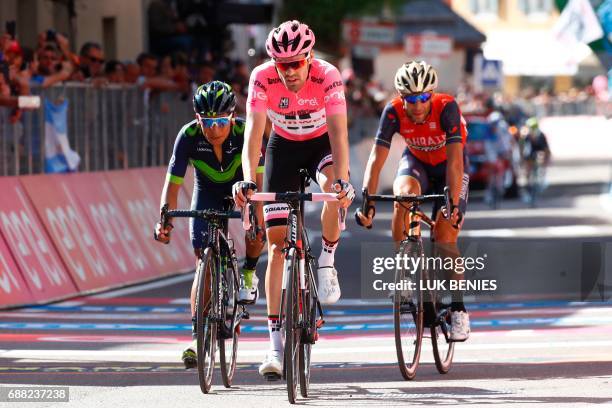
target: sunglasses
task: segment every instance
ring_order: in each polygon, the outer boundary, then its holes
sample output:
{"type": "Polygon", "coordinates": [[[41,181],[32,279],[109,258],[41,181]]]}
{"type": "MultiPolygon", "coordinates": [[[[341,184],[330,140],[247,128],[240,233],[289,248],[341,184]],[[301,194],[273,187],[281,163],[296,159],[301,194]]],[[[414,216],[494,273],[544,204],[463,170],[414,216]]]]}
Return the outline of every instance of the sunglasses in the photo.
{"type": "Polygon", "coordinates": [[[289,62],[279,62],[275,61],[275,65],[280,71],[285,72],[290,69],[297,70],[303,67],[307,64],[308,58],[308,57],[305,58],[300,60],[289,62]]]}
{"type": "Polygon", "coordinates": [[[89,56],[88,57],[93,63],[97,63],[102,64],[106,61],[104,59],[100,59],[95,57],[89,56]]]}
{"type": "Polygon", "coordinates": [[[403,98],[404,101],[409,104],[415,104],[418,102],[424,103],[430,100],[432,96],[432,93],[428,92],[427,92],[416,95],[405,95],[403,98]]]}
{"type": "Polygon", "coordinates": [[[199,121],[205,129],[206,128],[211,128],[214,126],[224,127],[228,125],[229,125],[231,117],[232,116],[225,116],[227,117],[207,118],[199,117],[199,121]]]}

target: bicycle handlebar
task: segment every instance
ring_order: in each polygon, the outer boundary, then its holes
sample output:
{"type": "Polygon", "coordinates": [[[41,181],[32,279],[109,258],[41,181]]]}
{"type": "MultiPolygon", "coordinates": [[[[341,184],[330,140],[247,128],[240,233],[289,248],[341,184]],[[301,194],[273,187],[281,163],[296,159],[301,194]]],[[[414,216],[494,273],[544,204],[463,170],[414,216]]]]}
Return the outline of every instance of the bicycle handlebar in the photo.
{"type": "Polygon", "coordinates": [[[201,218],[206,219],[217,218],[222,219],[239,218],[241,217],[241,213],[237,211],[223,211],[207,209],[208,210],[189,210],[178,209],[172,210],[162,211],[162,219],[165,223],[168,218],[175,218],[173,217],[182,218],[201,218]]]}
{"type": "MultiPolygon", "coordinates": [[[[301,201],[324,202],[331,202],[338,201],[335,193],[311,193],[289,192],[282,193],[264,192],[259,192],[253,194],[249,199],[249,201],[261,201],[290,202],[301,201]]],[[[251,207],[247,204],[244,208],[242,217],[243,223],[243,228],[248,231],[251,227],[250,216],[251,207]]],[[[345,230],[346,226],[345,222],[346,218],[346,209],[340,208],[338,211],[338,221],[341,231],[345,230]]]]}
{"type": "Polygon", "coordinates": [[[449,188],[446,186],[443,194],[417,195],[410,195],[406,196],[400,195],[372,195],[368,194],[368,190],[365,186],[362,191],[363,199],[361,213],[366,214],[368,202],[372,201],[393,202],[423,203],[426,202],[444,199],[445,205],[447,209],[445,216],[446,220],[450,218],[451,201],[449,188]]]}

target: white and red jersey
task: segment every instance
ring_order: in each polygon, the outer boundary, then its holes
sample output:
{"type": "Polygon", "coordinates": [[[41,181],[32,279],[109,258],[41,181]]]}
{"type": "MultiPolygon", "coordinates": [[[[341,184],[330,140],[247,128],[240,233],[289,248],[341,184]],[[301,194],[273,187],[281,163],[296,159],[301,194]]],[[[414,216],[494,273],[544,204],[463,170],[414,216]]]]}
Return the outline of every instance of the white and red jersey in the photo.
{"type": "Polygon", "coordinates": [[[265,111],[272,122],[273,131],[284,138],[295,141],[303,141],[313,139],[327,133],[327,116],[339,114],[346,115],[346,103],[343,83],[338,69],[328,62],[318,59],[313,59],[310,65],[310,70],[305,85],[296,93],[288,90],[280,78],[273,61],[267,62],[255,68],[250,76],[247,106],[247,113],[251,111],[258,112],[265,111]]]}

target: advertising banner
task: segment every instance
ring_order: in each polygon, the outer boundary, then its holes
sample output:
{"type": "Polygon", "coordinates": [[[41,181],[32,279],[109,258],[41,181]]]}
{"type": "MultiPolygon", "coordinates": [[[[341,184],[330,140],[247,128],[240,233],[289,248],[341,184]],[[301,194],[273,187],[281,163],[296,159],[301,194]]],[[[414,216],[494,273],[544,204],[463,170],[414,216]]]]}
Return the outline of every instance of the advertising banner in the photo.
{"type": "Polygon", "coordinates": [[[120,282],[120,277],[111,265],[108,256],[104,253],[102,245],[88,221],[87,216],[81,209],[74,194],[67,183],[61,183],[58,175],[23,176],[20,180],[38,213],[42,223],[55,245],[67,269],[80,291],[85,291],[104,288],[120,282]]]}
{"type": "MultiPolygon", "coordinates": [[[[0,232],[17,265],[34,301],[41,302],[61,298],[77,292],[77,289],[71,277],[67,272],[58,254],[53,242],[49,237],[18,178],[14,177],[2,177],[0,183],[0,232]]],[[[6,304],[3,298],[1,304],[6,304]]],[[[10,263],[6,255],[5,260],[10,263]]]]}

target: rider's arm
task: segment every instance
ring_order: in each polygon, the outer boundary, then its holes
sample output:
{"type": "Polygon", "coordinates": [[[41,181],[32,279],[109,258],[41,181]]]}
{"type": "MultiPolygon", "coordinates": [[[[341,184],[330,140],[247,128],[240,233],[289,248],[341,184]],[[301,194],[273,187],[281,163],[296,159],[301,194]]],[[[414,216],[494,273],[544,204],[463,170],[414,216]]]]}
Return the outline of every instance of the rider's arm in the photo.
{"type": "Polygon", "coordinates": [[[331,150],[334,162],[335,180],[339,179],[347,181],[349,180],[349,152],[348,135],[347,118],[346,114],[335,114],[337,115],[328,116],[327,121],[331,150]]]}
{"type": "Polygon", "coordinates": [[[167,171],[166,178],[162,192],[160,202],[160,209],[167,204],[169,209],[176,209],[178,204],[178,194],[183,183],[188,164],[188,145],[190,141],[186,135],[184,129],[182,129],[176,139],[172,156],[169,163],[167,171]]]}
{"type": "Polygon", "coordinates": [[[396,112],[391,104],[387,104],[381,116],[374,144],[372,148],[364,174],[363,186],[368,188],[369,194],[375,194],[377,191],[380,173],[388,156],[393,136],[395,133],[399,132],[399,120],[396,112]]]}
{"type": "Polygon", "coordinates": [[[251,110],[247,107],[245,134],[245,148],[242,152],[242,164],[245,181],[256,181],[256,175],[259,164],[263,134],[266,123],[266,113],[263,111],[255,111],[251,110]]]}
{"type": "Polygon", "coordinates": [[[343,83],[339,71],[334,68],[325,71],[325,81],[320,85],[326,89],[325,96],[325,110],[327,118],[327,123],[331,149],[334,164],[335,180],[340,179],[345,181],[349,181],[349,154],[348,131],[347,109],[343,83]]]}
{"type": "Polygon", "coordinates": [[[464,153],[463,148],[466,136],[462,121],[462,117],[456,102],[452,101],[447,104],[442,111],[440,117],[440,124],[442,129],[446,134],[446,147],[447,161],[446,178],[453,204],[458,205],[464,171],[463,160],[464,153]]]}
{"type": "Polygon", "coordinates": [[[266,89],[262,87],[261,82],[257,78],[260,71],[257,67],[252,73],[249,81],[248,92],[248,97],[246,105],[246,121],[244,147],[242,151],[242,163],[244,178],[245,181],[256,182],[256,174],[259,162],[264,131],[265,131],[267,118],[266,112],[268,100],[266,89]]]}

